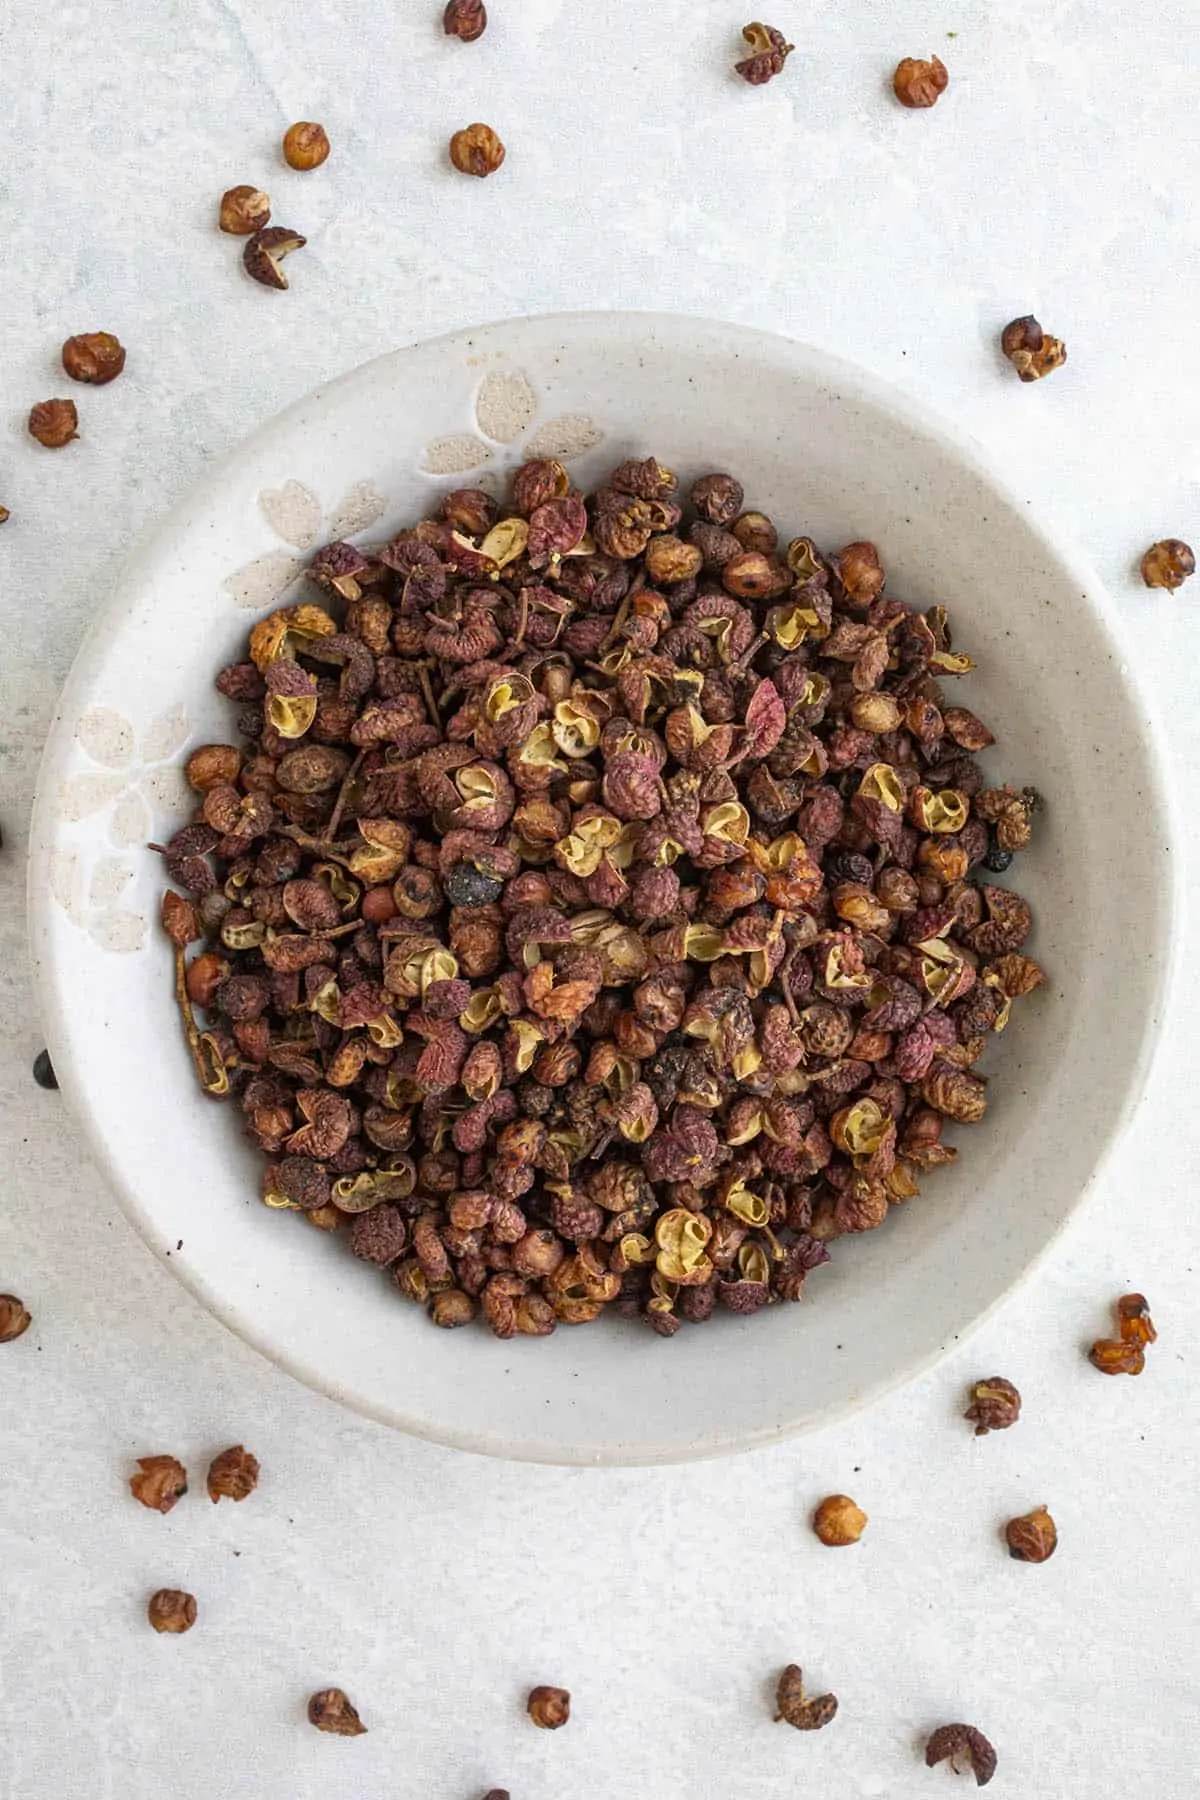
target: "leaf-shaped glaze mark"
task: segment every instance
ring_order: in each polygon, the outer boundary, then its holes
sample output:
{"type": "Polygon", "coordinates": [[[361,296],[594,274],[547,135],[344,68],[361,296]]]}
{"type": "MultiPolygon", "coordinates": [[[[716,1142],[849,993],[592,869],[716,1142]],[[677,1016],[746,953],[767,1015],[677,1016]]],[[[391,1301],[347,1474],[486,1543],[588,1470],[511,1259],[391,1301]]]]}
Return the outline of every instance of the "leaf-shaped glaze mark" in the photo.
{"type": "Polygon", "coordinates": [[[321,533],[322,507],[316,495],[297,480],[289,480],[277,489],[264,489],[258,496],[258,506],[278,538],[300,550],[306,550],[316,544],[321,533]]]}
{"type": "Polygon", "coordinates": [[[131,846],[145,843],[151,835],[151,822],[149,810],[143,798],[136,788],[131,787],[120,797],[109,819],[109,835],[112,842],[120,846],[131,846]]]}
{"type": "Polygon", "coordinates": [[[280,600],[302,573],[305,566],[303,559],[281,552],[271,552],[248,563],[221,582],[222,589],[237,607],[249,610],[266,610],[280,600]]]}
{"type": "Polygon", "coordinates": [[[195,804],[182,767],[172,764],[167,764],[146,772],[142,784],[142,790],[155,814],[173,821],[189,809],[189,803],[195,804]]]}
{"type": "Polygon", "coordinates": [[[465,473],[478,468],[490,460],[492,452],[481,440],[469,434],[460,434],[433,440],[425,449],[421,466],[422,473],[434,475],[451,475],[465,473]]]}
{"type": "Polygon", "coordinates": [[[59,791],[59,814],[64,821],[74,823],[89,817],[114,801],[126,788],[126,776],[119,774],[102,774],[82,773],[66,778],[59,791]]]}
{"type": "Polygon", "coordinates": [[[524,447],[524,454],[528,459],[553,458],[565,462],[584,454],[602,443],[605,433],[585,414],[568,414],[551,419],[537,429],[524,447]]]}
{"type": "Polygon", "coordinates": [[[151,721],[143,737],[141,748],[143,762],[149,764],[164,762],[174,757],[182,747],[190,732],[190,725],[187,715],[182,706],[176,706],[159,715],[151,721]]]}
{"type": "Polygon", "coordinates": [[[82,868],[79,856],[73,851],[56,851],[51,854],[49,869],[49,885],[52,895],[74,923],[82,926],[84,919],[82,868]]]}
{"type": "Polygon", "coordinates": [[[529,382],[522,373],[494,371],[483,379],[476,400],[476,422],[483,435],[495,442],[506,444],[515,442],[531,425],[536,415],[537,398],[529,382]]]}
{"type": "Polygon", "coordinates": [[[134,754],[134,728],[128,719],[118,711],[105,707],[96,707],[82,714],[76,726],[76,738],[90,757],[105,768],[114,770],[126,767],[134,754]]]}
{"type": "Polygon", "coordinates": [[[365,480],[353,485],[334,509],[327,533],[329,541],[339,541],[350,538],[368,529],[380,519],[385,509],[386,501],[372,482],[365,480]]]}
{"type": "Polygon", "coordinates": [[[130,954],[139,951],[145,943],[147,931],[145,918],[131,911],[115,908],[95,913],[88,922],[88,935],[105,951],[130,954]]]}
{"type": "Polygon", "coordinates": [[[94,865],[89,886],[89,904],[95,908],[109,908],[113,905],[133,877],[133,868],[119,857],[103,857],[94,865]]]}

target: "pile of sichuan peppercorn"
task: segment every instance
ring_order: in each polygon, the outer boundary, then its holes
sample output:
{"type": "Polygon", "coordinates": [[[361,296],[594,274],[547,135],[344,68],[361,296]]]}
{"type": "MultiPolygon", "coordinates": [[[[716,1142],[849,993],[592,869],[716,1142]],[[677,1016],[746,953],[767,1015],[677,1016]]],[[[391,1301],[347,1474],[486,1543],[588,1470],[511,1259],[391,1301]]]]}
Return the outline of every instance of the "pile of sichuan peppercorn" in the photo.
{"type": "Polygon", "coordinates": [[[987,1089],[973,1065],[1042,972],[1021,952],[1032,923],[1026,902],[990,880],[1030,838],[1033,791],[986,785],[974,758],[992,734],[942,688],[973,665],[952,643],[944,612],[891,599],[874,545],[854,542],[828,558],[806,537],[785,546],[728,474],[697,480],[684,510],[674,475],[652,459],[624,464],[586,501],[555,460],[525,463],[504,506],[477,489],[446,494],[436,514],[369,551],[335,542],[312,560],[313,597],[267,616],[251,632],[248,658],[218,675],[245,743],[200,747],[187,764],[200,812],[165,848],[164,924],[176,947],[176,991],[201,1085],[233,1103],[266,1159],[261,1197],[347,1239],[443,1327],[483,1315],[497,1336],[542,1335],[613,1308],[670,1335],[684,1322],[796,1300],[833,1239],[875,1228],[954,1152],[943,1130],[983,1116],[987,1089]]]}

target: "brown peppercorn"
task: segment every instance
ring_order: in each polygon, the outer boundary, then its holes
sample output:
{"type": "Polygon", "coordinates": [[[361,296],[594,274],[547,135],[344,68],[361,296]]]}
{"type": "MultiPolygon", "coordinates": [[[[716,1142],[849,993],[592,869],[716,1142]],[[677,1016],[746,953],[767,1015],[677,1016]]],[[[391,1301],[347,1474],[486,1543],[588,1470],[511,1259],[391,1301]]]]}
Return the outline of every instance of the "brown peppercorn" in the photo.
{"type": "Polygon", "coordinates": [[[106,332],[94,332],[71,337],[63,344],[61,356],[63,369],[73,380],[92,385],[104,385],[116,378],[124,369],[126,358],[125,349],[113,334],[106,332]]]}
{"type": "Polygon", "coordinates": [[[0,524],[4,523],[9,519],[10,515],[9,509],[1,505],[0,506],[0,524]]]}
{"type": "Polygon", "coordinates": [[[243,265],[248,275],[261,285],[278,290],[286,290],[290,284],[282,267],[282,260],[294,251],[305,246],[306,238],[285,227],[269,226],[256,232],[247,240],[243,253],[243,265]]]}
{"type": "Polygon", "coordinates": [[[1021,380],[1027,383],[1039,380],[1063,365],[1067,359],[1066,347],[1062,341],[1045,333],[1036,319],[1031,314],[1010,321],[1003,331],[1000,340],[1002,352],[1015,368],[1021,380]]]}
{"type": "Polygon", "coordinates": [[[197,1603],[194,1597],[185,1591],[164,1588],[157,1591],[150,1598],[147,1609],[149,1623],[157,1633],[180,1635],[191,1629],[197,1618],[197,1603]]]}
{"type": "Polygon", "coordinates": [[[453,166],[462,173],[480,178],[485,178],[500,168],[506,157],[505,146],[492,128],[482,123],[475,123],[454,133],[450,141],[449,154],[453,166]]]}
{"type": "Polygon", "coordinates": [[[482,36],[487,26],[487,12],[482,0],[448,0],[443,17],[443,26],[445,34],[456,38],[465,43],[475,42],[482,36]]]}
{"type": "Polygon", "coordinates": [[[868,1516],[846,1495],[836,1494],[827,1497],[818,1505],[813,1516],[813,1529],[820,1541],[828,1547],[848,1546],[859,1541],[868,1522],[868,1516]]]}
{"type": "Polygon", "coordinates": [[[436,1294],[430,1309],[430,1316],[434,1324],[444,1329],[454,1329],[471,1323],[476,1313],[475,1304],[468,1294],[458,1289],[451,1288],[436,1294]]]}
{"type": "Polygon", "coordinates": [[[1021,1396],[1016,1387],[1005,1378],[996,1377],[974,1382],[970,1391],[971,1403],[963,1416],[976,1424],[975,1435],[980,1436],[994,1430],[1007,1429],[1018,1421],[1021,1409],[1021,1396]]]}
{"type": "Polygon", "coordinates": [[[240,1445],[226,1449],[212,1460],[207,1475],[207,1487],[210,1499],[215,1504],[225,1497],[239,1503],[251,1494],[257,1485],[260,1469],[257,1459],[240,1445]]]}
{"type": "Polygon", "coordinates": [[[832,1693],[809,1697],[804,1690],[801,1667],[793,1664],[786,1667],[780,1677],[777,1687],[775,1721],[788,1723],[797,1729],[807,1731],[821,1729],[833,1719],[838,1709],[838,1701],[832,1693]]]}
{"type": "Polygon", "coordinates": [[[271,209],[270,200],[266,193],[248,184],[241,184],[226,190],[222,197],[219,212],[219,229],[228,234],[246,236],[261,230],[269,223],[271,209]]]}
{"type": "Polygon", "coordinates": [[[1094,1342],[1089,1351],[1089,1360],[1098,1371],[1110,1375],[1127,1374],[1135,1377],[1143,1372],[1145,1364],[1144,1351],[1139,1345],[1118,1340],[1102,1339],[1094,1342]]]}
{"type": "Polygon", "coordinates": [[[138,1471],[129,1481],[130,1491],[140,1504],[165,1515],[171,1511],[177,1502],[188,1490],[186,1469],[179,1460],[169,1454],[139,1458],[138,1471]]]}
{"type": "Polygon", "coordinates": [[[538,1686],[530,1691],[527,1701],[527,1710],[533,1723],[543,1729],[556,1730],[568,1722],[570,1715],[570,1693],[562,1688],[547,1686],[538,1686]]]}
{"type": "Polygon", "coordinates": [[[1010,1519],[1003,1530],[1010,1557],[1024,1562],[1042,1563],[1052,1556],[1057,1546],[1057,1533],[1055,1523],[1044,1504],[1027,1513],[1010,1519]]]}
{"type": "Polygon", "coordinates": [[[925,1752],[926,1766],[932,1768],[947,1758],[956,1773],[974,1772],[977,1785],[981,1787],[991,1781],[997,1766],[996,1753],[987,1738],[974,1727],[959,1723],[938,1727],[928,1739],[925,1752]]]}
{"type": "Polygon", "coordinates": [[[322,165],[330,153],[330,141],[324,127],[317,123],[303,121],[292,124],[285,133],[282,144],[284,158],[290,167],[299,171],[307,171],[322,165]]]}
{"type": "Polygon", "coordinates": [[[366,1734],[367,1728],[363,1725],[356,1709],[343,1690],[335,1687],[315,1692],[308,1701],[307,1714],[310,1722],[319,1730],[326,1733],[351,1737],[366,1734]]]}
{"type": "Polygon", "coordinates": [[[1178,539],[1167,539],[1155,542],[1143,555],[1140,566],[1142,579],[1147,587],[1175,591],[1194,574],[1196,566],[1195,555],[1188,544],[1178,539]]]}
{"type": "Polygon", "coordinates": [[[781,72],[788,57],[794,48],[776,28],[753,21],[742,29],[742,37],[749,46],[751,54],[734,65],[737,73],[749,85],[764,85],[781,72]]]}
{"type": "Polygon", "coordinates": [[[903,106],[910,109],[925,109],[934,106],[948,84],[948,72],[939,58],[935,56],[928,60],[905,58],[897,65],[893,78],[893,87],[896,97],[903,106]]]}
{"type": "Polygon", "coordinates": [[[1096,1340],[1089,1352],[1089,1359],[1100,1372],[1111,1375],[1120,1374],[1139,1375],[1145,1367],[1144,1346],[1156,1341],[1157,1333],[1153,1324],[1145,1297],[1140,1294],[1128,1294],[1119,1299],[1115,1307],[1120,1338],[1096,1340]]]}
{"type": "Polygon", "coordinates": [[[78,437],[78,414],[74,402],[67,399],[55,399],[35,404],[31,409],[28,418],[28,429],[31,436],[46,448],[60,449],[78,437]]]}
{"type": "Polygon", "coordinates": [[[0,1294],[0,1343],[11,1342],[22,1336],[32,1322],[32,1316],[19,1298],[10,1294],[0,1294]]]}

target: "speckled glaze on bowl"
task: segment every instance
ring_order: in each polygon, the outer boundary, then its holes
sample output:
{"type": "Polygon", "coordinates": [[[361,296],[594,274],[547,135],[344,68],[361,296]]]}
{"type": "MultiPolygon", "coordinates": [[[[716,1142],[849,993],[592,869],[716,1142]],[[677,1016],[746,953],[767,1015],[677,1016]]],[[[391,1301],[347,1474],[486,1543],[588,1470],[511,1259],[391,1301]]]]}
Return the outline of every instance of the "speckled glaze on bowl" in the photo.
{"type": "Polygon", "coordinates": [[[132,559],[70,675],[46,752],[36,807],[30,875],[31,935],[49,1045],[65,1094],[133,1222],[173,1274],[229,1326],[312,1387],[379,1419],[443,1443],[517,1458],[586,1464],[685,1460],[748,1448],[830,1420],[926,1367],[994,1307],[1039,1258],[1076,1205],[1143,1088],[1169,970],[1176,879],[1153,727],[1112,635],[1096,582],[959,436],[865,373],[796,344],[728,325],[669,317],[595,314],[505,322],[391,354],[319,390],[264,428],[206,478],[132,559]],[[1032,948],[1050,974],[998,1048],[988,1119],[969,1134],[968,1154],[874,1234],[840,1243],[803,1304],[684,1331],[668,1344],[619,1322],[501,1345],[484,1331],[436,1332],[378,1276],[292,1217],[265,1210],[256,1198],[260,1158],[240,1140],[236,1119],[198,1093],[172,1010],[169,955],[154,926],[162,872],[143,844],[178,823],[185,804],[178,769],[189,745],[230,734],[230,711],[210,687],[214,671],[241,651],[249,625],[293,587],[305,552],[333,535],[381,536],[413,518],[450,485],[497,483],[527,453],[560,454],[585,489],[619,458],[652,451],[688,479],[713,466],[737,472],[752,503],[829,546],[868,536],[879,543],[893,593],[926,605],[942,601],[980,670],[958,691],[998,732],[997,771],[1045,791],[1047,810],[1019,878],[1038,919],[1032,948]],[[1113,843],[1121,844],[1122,882],[1109,879],[1113,843]]]}

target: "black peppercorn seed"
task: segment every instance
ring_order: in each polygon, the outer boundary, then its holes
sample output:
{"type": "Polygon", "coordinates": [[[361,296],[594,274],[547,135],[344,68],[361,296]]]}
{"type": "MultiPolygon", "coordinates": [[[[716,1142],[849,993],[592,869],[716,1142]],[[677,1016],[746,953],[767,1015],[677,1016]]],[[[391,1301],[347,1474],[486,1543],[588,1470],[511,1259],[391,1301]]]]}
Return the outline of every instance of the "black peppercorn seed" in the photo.
{"type": "Polygon", "coordinates": [[[44,1089],[51,1090],[58,1090],[59,1084],[47,1050],[43,1049],[36,1057],[32,1066],[32,1072],[35,1082],[44,1089]]]}
{"type": "Polygon", "coordinates": [[[1013,860],[1013,852],[1003,848],[996,840],[993,832],[990,841],[988,851],[984,859],[984,865],[991,873],[1003,873],[1009,868],[1013,860]]]}
{"type": "Polygon", "coordinates": [[[458,906],[480,906],[492,904],[500,898],[504,883],[483,873],[470,863],[463,862],[455,865],[444,884],[444,891],[451,904],[458,906]]]}

